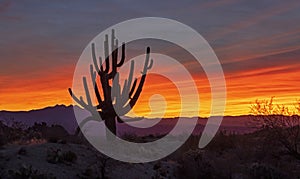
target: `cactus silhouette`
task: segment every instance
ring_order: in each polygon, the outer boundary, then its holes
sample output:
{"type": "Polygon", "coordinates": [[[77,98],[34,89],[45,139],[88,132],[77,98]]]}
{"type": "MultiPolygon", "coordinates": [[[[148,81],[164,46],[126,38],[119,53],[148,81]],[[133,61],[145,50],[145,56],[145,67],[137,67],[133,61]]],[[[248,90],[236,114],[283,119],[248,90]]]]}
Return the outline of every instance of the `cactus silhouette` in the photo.
{"type": "Polygon", "coordinates": [[[120,123],[125,122],[118,116],[122,116],[129,112],[136,103],[142,91],[148,70],[152,68],[153,60],[149,60],[150,52],[150,47],[147,47],[146,52],[146,57],[143,70],[142,69],[142,74],[137,87],[138,80],[136,77],[133,81],[134,65],[135,67],[134,61],[131,60],[129,76],[124,82],[122,89],[121,88],[119,80],[120,80],[118,69],[120,67],[125,63],[125,43],[122,44],[121,51],[121,57],[118,63],[119,48],[118,45],[118,39],[116,39],[114,30],[112,30],[111,39],[111,54],[109,54],[109,46],[108,35],[105,35],[104,47],[105,67],[101,57],[97,58],[95,50],[95,45],[93,42],[91,46],[93,62],[90,66],[90,73],[96,99],[98,104],[94,105],[88,87],[86,77],[83,77],[83,85],[85,92],[86,102],[81,95],[79,98],[73,93],[71,88],[69,88],[69,92],[72,97],[80,106],[89,111],[92,115],[86,118],[80,123],[75,133],[78,135],[81,127],[90,121],[104,121],[107,130],[111,132],[106,131],[106,136],[108,140],[113,140],[116,136],[116,122],[120,123]],[[101,83],[103,97],[101,96],[98,84],[101,83]],[[98,74],[99,78],[96,78],[98,74]],[[101,118],[97,115],[99,114],[101,118]]]}

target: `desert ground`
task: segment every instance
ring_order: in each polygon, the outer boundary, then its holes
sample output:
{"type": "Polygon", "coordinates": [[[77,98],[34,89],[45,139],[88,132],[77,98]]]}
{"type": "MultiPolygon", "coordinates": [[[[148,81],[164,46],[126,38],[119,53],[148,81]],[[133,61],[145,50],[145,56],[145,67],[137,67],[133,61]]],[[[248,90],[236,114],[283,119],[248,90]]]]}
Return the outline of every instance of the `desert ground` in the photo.
{"type": "MultiPolygon", "coordinates": [[[[1,136],[0,141],[1,146],[0,151],[0,174],[1,178],[125,178],[216,178],[299,178],[300,174],[300,160],[296,157],[290,154],[278,141],[270,130],[260,130],[250,131],[242,133],[233,131],[237,126],[228,127],[223,126],[219,132],[214,138],[210,144],[203,149],[198,149],[199,135],[194,134],[187,140],[185,144],[169,156],[157,161],[146,163],[134,164],[117,161],[102,154],[91,146],[83,137],[78,137],[68,133],[64,127],[57,125],[48,125],[45,123],[37,123],[30,127],[24,128],[19,122],[12,126],[1,123],[0,132],[1,136]]],[[[132,134],[124,134],[120,137],[129,141],[145,142],[159,139],[161,135],[137,135],[132,134]]],[[[195,128],[200,130],[201,126],[195,128]]]]}

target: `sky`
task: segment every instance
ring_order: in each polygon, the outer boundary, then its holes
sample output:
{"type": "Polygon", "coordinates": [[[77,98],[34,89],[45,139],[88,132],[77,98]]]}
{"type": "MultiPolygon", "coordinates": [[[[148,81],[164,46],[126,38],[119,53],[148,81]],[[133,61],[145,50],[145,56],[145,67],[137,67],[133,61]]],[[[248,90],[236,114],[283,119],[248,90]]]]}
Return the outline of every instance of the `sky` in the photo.
{"type": "MultiPolygon", "coordinates": [[[[42,1],[34,0],[20,1],[0,0],[0,106],[0,110],[9,110],[13,111],[37,109],[58,104],[71,105],[72,101],[68,93],[67,89],[72,86],[73,74],[78,60],[85,46],[99,33],[110,26],[129,19],[143,17],[161,17],[173,19],[192,27],[208,41],[218,57],[223,69],[227,86],[227,102],[225,115],[244,115],[250,112],[249,106],[257,99],[269,99],[274,96],[277,103],[292,106],[300,96],[300,3],[296,0],[281,1],[277,0],[229,0],[211,1],[207,0],[167,1],[93,0],[88,1],[80,0],[46,0],[42,1]]],[[[167,105],[165,116],[176,116],[180,107],[178,97],[178,92],[169,80],[155,75],[149,75],[142,94],[134,110],[139,115],[147,116],[152,110],[148,103],[151,96],[159,93],[166,99],[167,105]],[[165,91],[160,89],[170,89],[165,91]]],[[[200,97],[201,105],[199,112],[199,116],[209,116],[211,99],[209,83],[199,64],[195,65],[190,58],[174,46],[162,45],[156,42],[148,42],[154,51],[174,55],[189,69],[197,86],[200,97]]],[[[160,111],[154,107],[160,104],[160,98],[155,98],[152,108],[153,112],[152,116],[160,115],[160,111]]],[[[134,57],[136,48],[128,46],[129,57],[134,57]]]]}

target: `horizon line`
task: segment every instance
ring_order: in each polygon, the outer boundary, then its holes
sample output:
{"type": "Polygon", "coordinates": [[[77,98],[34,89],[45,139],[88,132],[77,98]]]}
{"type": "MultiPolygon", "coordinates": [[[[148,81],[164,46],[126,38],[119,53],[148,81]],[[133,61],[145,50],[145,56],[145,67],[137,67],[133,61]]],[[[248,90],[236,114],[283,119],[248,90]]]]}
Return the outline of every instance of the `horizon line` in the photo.
{"type": "MultiPolygon", "coordinates": [[[[57,107],[63,107],[67,108],[72,107],[72,108],[76,107],[80,108],[84,110],[85,109],[77,105],[69,104],[71,105],[61,104],[55,104],[57,105],[48,106],[40,108],[33,109],[27,110],[0,110],[0,112],[10,112],[15,113],[28,112],[39,111],[47,109],[49,109],[57,107]]],[[[220,117],[241,117],[251,116],[255,116],[257,115],[247,113],[249,114],[233,115],[226,115],[220,117]]],[[[219,117],[221,116],[181,116],[183,118],[202,118],[204,119],[214,117],[219,117]]],[[[136,117],[126,116],[126,115],[122,117],[136,118],[140,118],[141,117],[147,119],[156,119],[160,117],[153,117],[149,118],[142,116],[136,117]]],[[[179,118],[180,116],[176,116],[174,117],[164,117],[161,119],[168,119],[175,118],[179,118]]],[[[275,115],[277,114],[273,114],[271,115],[275,115]]],[[[296,115],[291,115],[294,116],[296,115]]],[[[284,114],[283,116],[285,116],[284,114]]]]}

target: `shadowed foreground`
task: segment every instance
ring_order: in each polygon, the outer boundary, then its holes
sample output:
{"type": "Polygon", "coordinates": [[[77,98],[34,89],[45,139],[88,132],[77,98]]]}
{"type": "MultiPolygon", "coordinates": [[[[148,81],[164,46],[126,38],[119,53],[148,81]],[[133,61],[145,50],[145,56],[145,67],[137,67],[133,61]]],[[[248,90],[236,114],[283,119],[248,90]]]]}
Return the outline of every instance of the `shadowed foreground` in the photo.
{"type": "MultiPolygon", "coordinates": [[[[2,124],[1,126],[0,173],[1,178],[111,178],[208,178],[297,178],[300,174],[300,160],[288,154],[282,145],[275,140],[265,139],[271,131],[265,130],[257,131],[250,134],[235,134],[223,131],[219,133],[205,149],[196,149],[199,141],[199,136],[191,136],[187,142],[178,150],[168,157],[158,161],[144,164],[130,164],[117,161],[108,158],[97,151],[82,139],[69,135],[65,135],[64,129],[57,126],[48,127],[41,125],[37,125],[29,129],[11,128],[2,124]],[[45,132],[46,127],[57,132],[54,134],[45,132]],[[3,135],[3,132],[10,135],[3,135]]],[[[122,138],[129,141],[142,142],[152,141],[157,139],[161,136],[149,136],[139,137],[129,134],[125,134],[122,138]]]]}

